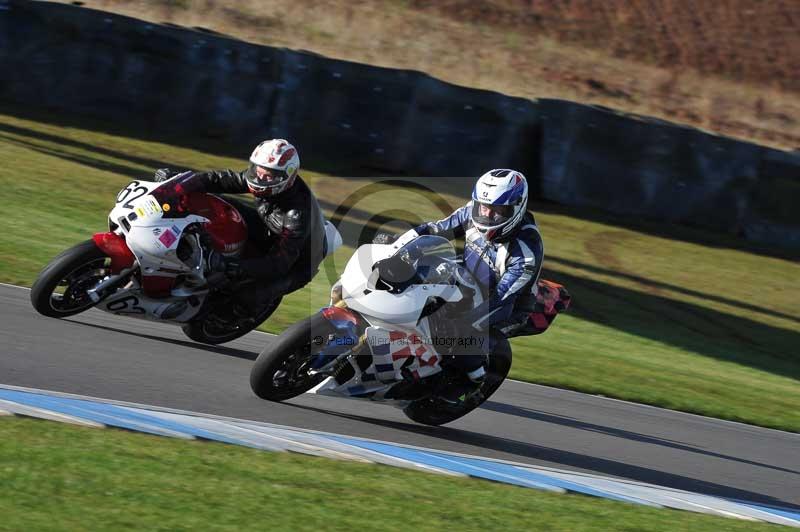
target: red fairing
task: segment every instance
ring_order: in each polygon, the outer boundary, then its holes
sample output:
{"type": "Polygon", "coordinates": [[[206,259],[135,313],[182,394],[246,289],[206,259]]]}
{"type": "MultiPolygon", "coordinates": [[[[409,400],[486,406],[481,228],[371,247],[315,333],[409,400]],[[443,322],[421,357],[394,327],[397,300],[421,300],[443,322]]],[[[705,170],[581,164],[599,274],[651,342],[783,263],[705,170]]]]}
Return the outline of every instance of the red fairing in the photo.
{"type": "Polygon", "coordinates": [[[207,218],[211,221],[205,224],[205,228],[211,239],[211,243],[214,249],[226,255],[237,255],[241,253],[248,238],[247,225],[236,208],[217,196],[201,193],[193,193],[188,196],[188,211],[207,218]]]}
{"type": "Polygon", "coordinates": [[[349,321],[354,324],[358,324],[358,317],[352,311],[342,308],[333,306],[322,309],[322,313],[325,318],[330,321],[349,321]]]}
{"type": "Polygon", "coordinates": [[[132,266],[135,258],[126,243],[124,238],[111,231],[106,233],[98,233],[93,236],[93,240],[99,249],[111,258],[111,269],[113,273],[118,273],[123,269],[132,266]]]}
{"type": "Polygon", "coordinates": [[[165,297],[171,295],[171,290],[177,277],[168,277],[152,275],[142,275],[142,287],[145,294],[152,297],[165,297]]]}

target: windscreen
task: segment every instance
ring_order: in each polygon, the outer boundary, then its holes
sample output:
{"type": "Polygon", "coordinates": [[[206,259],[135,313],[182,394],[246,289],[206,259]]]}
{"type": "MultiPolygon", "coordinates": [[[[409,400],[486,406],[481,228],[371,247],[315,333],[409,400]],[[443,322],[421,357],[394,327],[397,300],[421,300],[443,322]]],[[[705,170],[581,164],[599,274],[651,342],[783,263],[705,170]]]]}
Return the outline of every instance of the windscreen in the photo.
{"type": "Polygon", "coordinates": [[[164,218],[177,218],[184,217],[189,213],[188,200],[189,194],[198,190],[198,181],[193,179],[195,174],[191,171],[187,171],[179,174],[162,183],[155,189],[151,193],[162,206],[164,218]]]}
{"type": "Polygon", "coordinates": [[[448,284],[452,282],[456,265],[456,254],[455,249],[451,242],[440,236],[424,235],[416,238],[397,250],[394,256],[413,267],[416,273],[418,283],[448,284]]]}

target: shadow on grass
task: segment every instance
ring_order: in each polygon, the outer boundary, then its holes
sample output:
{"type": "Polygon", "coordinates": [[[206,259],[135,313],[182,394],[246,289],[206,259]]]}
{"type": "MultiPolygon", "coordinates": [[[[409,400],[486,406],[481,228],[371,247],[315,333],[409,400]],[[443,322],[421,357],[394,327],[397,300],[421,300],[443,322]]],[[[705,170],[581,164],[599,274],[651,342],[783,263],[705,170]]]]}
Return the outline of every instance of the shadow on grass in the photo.
{"type": "Polygon", "coordinates": [[[287,403],[297,408],[321,413],[401,431],[418,434],[444,441],[476,446],[480,448],[593,472],[605,475],[611,475],[671,488],[709,495],[734,499],[796,510],[800,510],[800,505],[771,496],[685,476],[599,457],[538,445],[516,440],[448,427],[431,427],[408,423],[385,420],[338,412],[292,403],[287,403]]]}
{"type": "MultiPolygon", "coordinates": [[[[21,118],[59,126],[72,127],[143,140],[165,143],[206,152],[215,155],[240,158],[244,161],[252,147],[233,144],[222,138],[181,135],[159,131],[149,126],[148,117],[142,117],[139,123],[112,123],[74,113],[53,112],[0,101],[0,113],[21,118]]],[[[714,247],[735,249],[761,255],[795,260],[800,258],[800,250],[789,250],[756,244],[726,234],[653,220],[642,221],[642,217],[617,215],[594,209],[564,206],[546,201],[531,200],[530,207],[535,210],[623,227],[649,234],[714,247]]],[[[332,161],[319,158],[312,153],[303,153],[303,167],[314,171],[369,181],[371,175],[389,175],[384,171],[377,172],[373,169],[363,167],[358,160],[332,161]]],[[[487,169],[476,168],[473,179],[466,179],[462,176],[442,176],[414,179],[420,181],[428,180],[430,188],[467,199],[476,178],[487,169]]],[[[95,152],[115,157],[153,168],[169,165],[166,161],[158,161],[132,156],[95,146],[95,152]]],[[[90,149],[85,146],[77,146],[74,140],[62,138],[56,135],[49,135],[48,140],[90,149]]],[[[32,130],[23,134],[17,126],[17,133],[41,138],[46,135],[32,130]]],[[[407,172],[395,172],[398,178],[411,174],[407,172]]]]}
{"type": "Polygon", "coordinates": [[[701,292],[680,286],[653,280],[648,278],[580,262],[556,256],[550,255],[546,257],[546,262],[553,263],[583,270],[593,273],[632,281],[648,287],[676,292],[685,295],[708,300],[745,309],[748,311],[793,321],[800,324],[800,317],[784,313],[767,307],[763,305],[758,305],[745,301],[729,299],[719,295],[701,292]]]}
{"type": "MultiPolygon", "coordinates": [[[[152,127],[153,120],[146,116],[141,117],[137,120],[126,123],[119,121],[108,121],[78,113],[74,113],[30,107],[8,102],[0,101],[0,114],[6,115],[61,127],[68,127],[144,141],[155,142],[199,151],[218,156],[240,158],[244,165],[253,148],[262,138],[254,138],[252,145],[243,146],[239,143],[234,143],[222,136],[177,134],[173,130],[167,131],[152,127]]],[[[370,175],[367,171],[349,172],[351,165],[321,160],[310,153],[302,153],[304,168],[334,175],[347,175],[352,174],[364,176],[370,175]]],[[[165,161],[160,161],[127,155],[123,153],[95,146],[96,152],[156,168],[166,166],[165,161]]],[[[33,138],[45,137],[52,142],[60,142],[77,147],[89,148],[70,143],[86,144],[70,139],[17,126],[9,126],[16,129],[16,133],[29,135],[33,138]],[[21,131],[28,129],[28,134],[21,131]]]]}
{"type": "Polygon", "coordinates": [[[800,343],[800,332],[776,327],[693,304],[628,289],[558,271],[549,270],[542,273],[542,277],[564,284],[574,297],[569,313],[587,321],[598,323],[630,334],[667,344],[708,357],[740,364],[793,379],[800,379],[800,361],[795,350],[800,343]]]}
{"type": "MultiPolygon", "coordinates": [[[[0,131],[11,134],[28,137],[33,140],[44,141],[64,146],[75,148],[126,161],[150,169],[158,168],[166,166],[171,166],[166,162],[153,159],[135,156],[127,153],[98,146],[94,144],[79,141],[65,137],[41,132],[31,129],[13,125],[0,123],[0,131]]],[[[2,140],[23,144],[22,140],[11,137],[4,136],[2,140]]],[[[24,143],[25,147],[30,147],[36,149],[52,149],[28,143],[24,143]]],[[[137,168],[136,172],[141,172],[137,168]]]]}
{"type": "Polygon", "coordinates": [[[748,253],[788,260],[800,260],[800,250],[776,247],[745,240],[731,234],[638,216],[626,216],[603,211],[596,208],[567,206],[544,200],[537,200],[529,203],[529,207],[535,211],[550,214],[561,215],[630,230],[662,238],[690,243],[712,248],[736,250],[748,253]]]}
{"type": "Polygon", "coordinates": [[[142,178],[146,173],[141,168],[115,163],[100,159],[71,153],[64,151],[42,146],[0,134],[0,141],[20,146],[44,155],[55,157],[61,160],[69,161],[103,171],[107,171],[127,176],[133,179],[137,177],[142,178]]]}
{"type": "Polygon", "coordinates": [[[379,214],[371,215],[365,211],[355,208],[344,208],[325,199],[319,198],[320,207],[327,211],[332,211],[333,215],[328,218],[336,226],[343,238],[345,244],[354,247],[371,242],[375,235],[380,229],[387,230],[387,227],[397,234],[426,221],[415,213],[406,210],[396,209],[387,209],[379,214]]]}

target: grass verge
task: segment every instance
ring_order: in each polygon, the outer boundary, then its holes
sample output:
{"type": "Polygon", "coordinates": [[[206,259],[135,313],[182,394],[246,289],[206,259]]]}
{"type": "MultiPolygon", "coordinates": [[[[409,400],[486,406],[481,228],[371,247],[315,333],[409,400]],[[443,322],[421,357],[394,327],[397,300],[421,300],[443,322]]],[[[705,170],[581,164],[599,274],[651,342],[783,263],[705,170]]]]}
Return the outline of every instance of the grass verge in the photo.
{"type": "MultiPolygon", "coordinates": [[[[563,282],[574,295],[574,307],[543,336],[515,339],[512,378],[558,386],[765,426],[800,432],[800,292],[796,281],[800,276],[800,262],[769,256],[726,237],[688,229],[674,229],[597,216],[581,211],[538,205],[537,219],[544,235],[546,255],[543,277],[563,282]]],[[[38,271],[60,251],[106,228],[106,217],[117,191],[132,178],[147,178],[157,166],[204,168],[242,167],[242,160],[211,155],[190,149],[91,130],[79,125],[56,125],[0,114],[0,157],[7,163],[0,168],[0,224],[0,281],[30,286],[38,271]]],[[[354,242],[365,227],[399,226],[441,216],[440,199],[447,208],[458,206],[472,183],[442,179],[426,183],[438,193],[393,187],[367,180],[303,172],[329,215],[343,206],[340,226],[347,242],[354,242]]],[[[275,332],[326,304],[330,284],[353,250],[344,246],[310,285],[286,298],[278,312],[263,328],[275,332]]]]}
{"type": "Polygon", "coordinates": [[[273,453],[215,443],[182,441],[114,430],[100,430],[21,418],[0,419],[0,467],[4,478],[0,486],[0,530],[221,530],[388,530],[400,528],[415,530],[487,530],[501,523],[504,530],[654,530],[733,531],[776,530],[768,525],[577,496],[564,496],[472,479],[452,478],[382,466],[337,461],[284,453],[273,453]]]}

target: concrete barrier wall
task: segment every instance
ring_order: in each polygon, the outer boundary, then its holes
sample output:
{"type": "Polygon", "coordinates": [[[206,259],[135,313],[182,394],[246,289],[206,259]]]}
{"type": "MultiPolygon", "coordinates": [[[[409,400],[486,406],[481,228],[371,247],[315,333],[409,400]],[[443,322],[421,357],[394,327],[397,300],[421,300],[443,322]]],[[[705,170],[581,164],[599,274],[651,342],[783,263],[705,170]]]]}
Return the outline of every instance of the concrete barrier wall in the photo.
{"type": "Polygon", "coordinates": [[[346,170],[362,173],[444,176],[470,176],[495,166],[518,167],[529,175],[534,193],[545,199],[732,232],[757,241],[800,248],[800,218],[794,205],[800,198],[800,157],[662,122],[623,115],[603,109],[555,100],[527,100],[448,84],[418,72],[379,68],[322,57],[311,53],[263,47],[196,31],[150,24],[143,21],[72,6],[19,0],[0,2],[0,100],[59,112],[75,112],[143,127],[154,132],[185,134],[245,146],[244,151],[264,137],[285,135],[318,160],[335,160],[346,170]]]}

